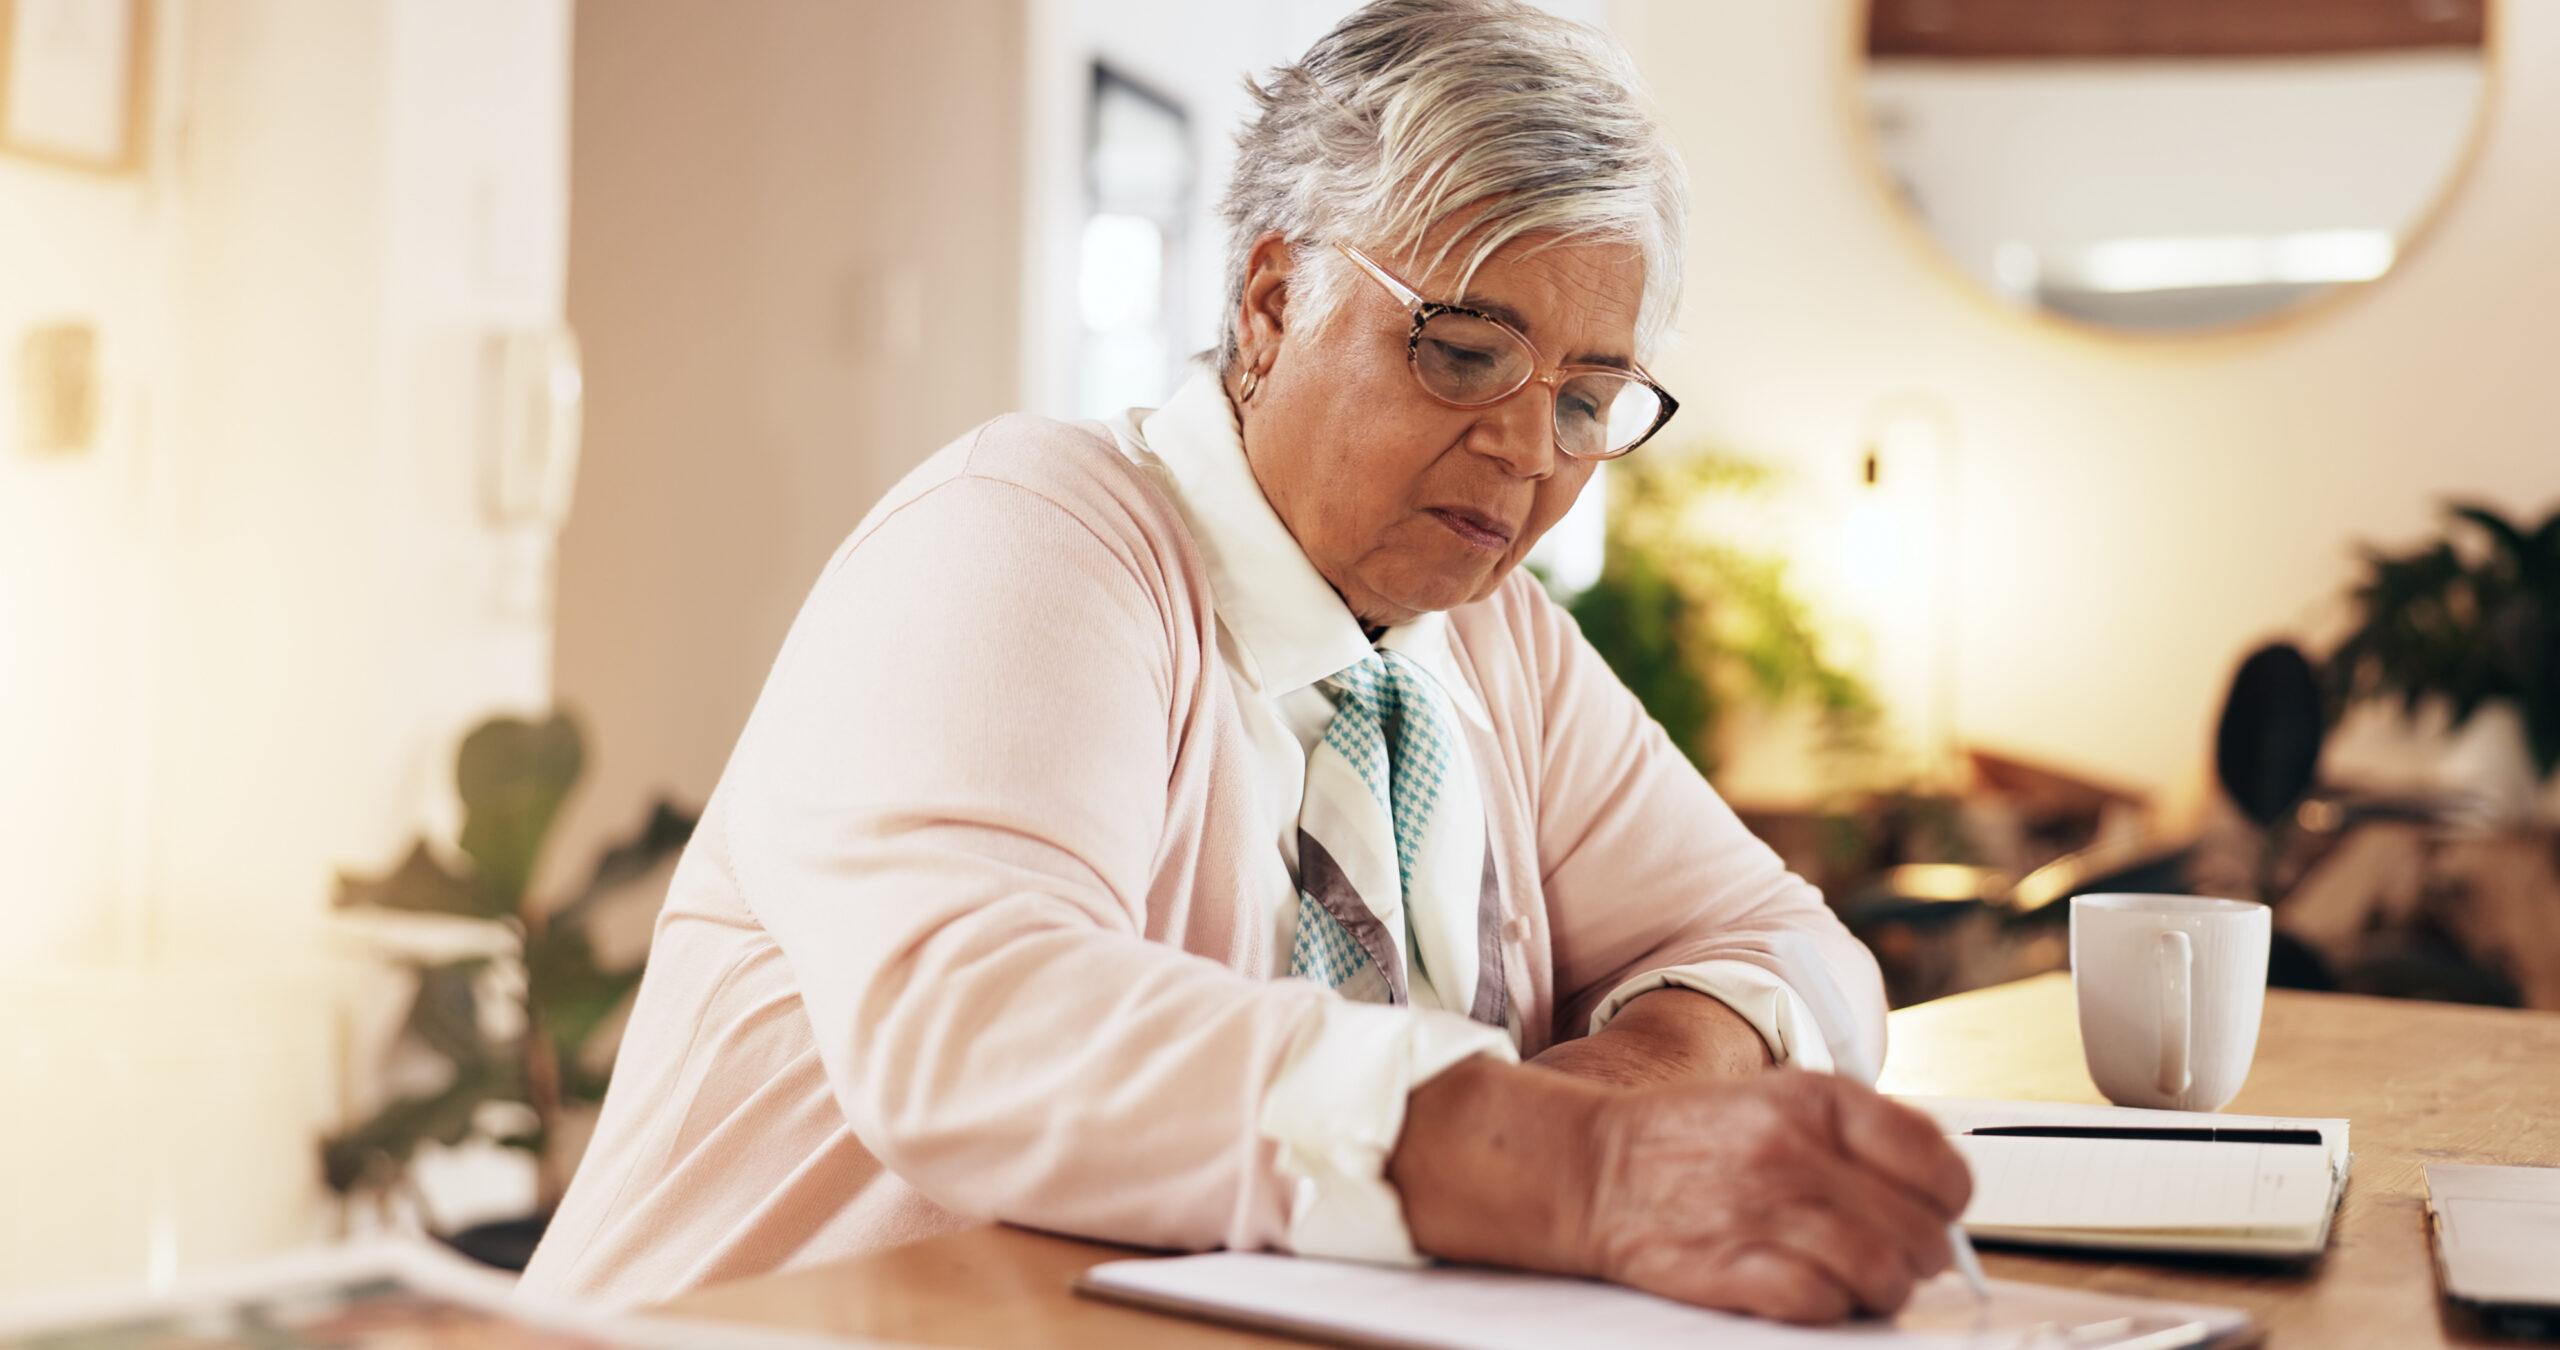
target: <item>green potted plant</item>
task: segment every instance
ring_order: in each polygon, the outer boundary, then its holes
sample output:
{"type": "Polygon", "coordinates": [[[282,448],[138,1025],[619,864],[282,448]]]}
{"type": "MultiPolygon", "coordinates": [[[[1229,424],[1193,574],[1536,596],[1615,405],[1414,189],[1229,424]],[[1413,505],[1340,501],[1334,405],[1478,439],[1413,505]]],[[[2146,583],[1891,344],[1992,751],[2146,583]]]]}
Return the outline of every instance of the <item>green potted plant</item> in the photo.
{"type": "Polygon", "coordinates": [[[564,1189],[573,1162],[562,1149],[561,1122],[570,1108],[600,1104],[609,1072],[609,1047],[599,1046],[597,1032],[640,982],[641,962],[609,963],[598,957],[594,927],[609,906],[688,841],[696,818],[660,800],[634,834],[604,852],[575,891],[543,903],[531,891],[540,857],[561,808],[584,770],[584,737],[571,717],[557,713],[540,722],[498,716],[479,725],[461,742],[455,780],[465,816],[453,857],[421,839],[393,871],[377,876],[342,875],[335,903],[342,909],[432,916],[486,928],[475,954],[405,959],[418,983],[398,1037],[403,1046],[425,1051],[440,1067],[435,1086],[394,1096],[369,1118],[322,1142],[323,1178],[339,1194],[384,1193],[410,1185],[409,1164],[421,1145],[487,1139],[534,1155],[538,1213],[444,1237],[471,1255],[519,1268],[564,1189]],[[493,962],[511,964],[520,975],[508,1010],[488,1010],[493,962]],[[495,1104],[515,1104],[529,1128],[491,1132],[495,1104]],[[492,1020],[513,1028],[491,1035],[492,1020]]]}
{"type": "Polygon", "coordinates": [[[1563,599],[1585,636],[1683,751],[1706,773],[1715,769],[1722,732],[1736,708],[1808,705],[1818,715],[1824,753],[1843,766],[1873,751],[1878,708],[1865,682],[1830,658],[1809,604],[1796,592],[1784,559],[1737,546],[1692,527],[1691,509],[1704,499],[1763,495],[1773,481],[1770,469],[1729,455],[1705,452],[1647,458],[1612,467],[1603,567],[1595,583],[1563,599]]]}
{"type": "Polygon", "coordinates": [[[2547,783],[2560,767],[2560,510],[2530,528],[2483,504],[2449,504],[2444,534],[2406,552],[2364,549],[2364,574],[2350,590],[2355,625],[2326,663],[2325,680],[2335,706],[2388,698],[2413,715],[2431,699],[2441,700],[2457,733],[2479,720],[2491,727],[2462,771],[2504,816],[2530,812],[2536,783],[2547,783]]]}

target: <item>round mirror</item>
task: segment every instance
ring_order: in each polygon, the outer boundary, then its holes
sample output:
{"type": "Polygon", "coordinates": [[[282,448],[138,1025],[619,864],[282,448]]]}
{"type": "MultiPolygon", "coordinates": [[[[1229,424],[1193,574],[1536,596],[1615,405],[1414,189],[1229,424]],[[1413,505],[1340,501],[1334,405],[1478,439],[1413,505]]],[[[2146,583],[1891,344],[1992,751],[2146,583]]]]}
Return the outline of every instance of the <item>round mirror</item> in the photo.
{"type": "Polygon", "coordinates": [[[2173,332],[2230,327],[2377,281],[2393,267],[2461,175],[2485,117],[2490,69],[2488,0],[1869,0],[1859,80],[1880,160],[1902,205],[1960,270],[2009,304],[2116,331],[2173,332]]]}

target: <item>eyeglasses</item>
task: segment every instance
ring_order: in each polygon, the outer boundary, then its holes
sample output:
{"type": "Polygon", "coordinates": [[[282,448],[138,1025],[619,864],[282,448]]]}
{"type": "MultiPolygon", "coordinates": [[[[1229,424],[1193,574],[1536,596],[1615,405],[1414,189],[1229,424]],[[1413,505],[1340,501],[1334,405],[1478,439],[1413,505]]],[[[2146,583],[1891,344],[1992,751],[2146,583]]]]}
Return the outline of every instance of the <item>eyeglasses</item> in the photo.
{"type": "Polygon", "coordinates": [[[1545,384],[1553,395],[1556,447],[1571,457],[1598,460],[1623,456],[1653,436],[1677,412],[1677,401],[1641,371],[1594,365],[1562,365],[1541,374],[1536,349],[1514,326],[1475,309],[1430,301],[1355,247],[1338,243],[1334,246],[1411,311],[1411,325],[1406,345],[1409,365],[1423,390],[1440,403],[1459,408],[1478,408],[1498,403],[1533,383],[1545,384]]]}

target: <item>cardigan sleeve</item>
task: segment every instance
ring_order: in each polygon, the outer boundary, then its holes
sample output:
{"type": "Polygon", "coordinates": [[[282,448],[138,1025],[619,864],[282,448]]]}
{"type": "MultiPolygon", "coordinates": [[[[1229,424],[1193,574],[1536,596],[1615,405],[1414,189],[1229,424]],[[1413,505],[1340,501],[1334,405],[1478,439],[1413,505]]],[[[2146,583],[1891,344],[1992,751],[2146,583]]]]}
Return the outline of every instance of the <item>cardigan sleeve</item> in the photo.
{"type": "Polygon", "coordinates": [[[1540,709],[1537,777],[1539,854],[1553,940],[1560,1040],[1583,1034],[1638,991],[1677,983],[1722,997],[1756,1025],[1782,1059],[1787,1058],[1790,1020],[1808,1018],[1814,1035],[1795,1035],[1845,1072],[1872,1079],[1883,1059],[1884,998],[1874,957],[1839,923],[1815,888],[1797,876],[1744,825],[1583,637],[1571,618],[1527,578],[1515,578],[1516,618],[1540,709]]]}
{"type": "Polygon", "coordinates": [[[1379,1096],[1360,1140],[1301,1121],[1296,1152],[1381,1167],[1432,1039],[1409,1009],[1354,1007],[1312,984],[1257,980],[1163,942],[1148,940],[1145,908],[1171,802],[1186,683],[1165,598],[1167,562],[1151,556],[1143,530],[1116,530],[1015,481],[960,475],[927,489],[857,535],[825,573],[786,642],[721,788],[735,872],[755,916],[792,966],[828,1079],[854,1133],[891,1170],[953,1212],[1168,1248],[1291,1246],[1293,1187],[1305,1173],[1286,1130],[1270,1129],[1292,1110],[1274,1081],[1306,1055],[1351,1034],[1345,1023],[1393,1021],[1354,1038],[1373,1049],[1379,1096]]]}

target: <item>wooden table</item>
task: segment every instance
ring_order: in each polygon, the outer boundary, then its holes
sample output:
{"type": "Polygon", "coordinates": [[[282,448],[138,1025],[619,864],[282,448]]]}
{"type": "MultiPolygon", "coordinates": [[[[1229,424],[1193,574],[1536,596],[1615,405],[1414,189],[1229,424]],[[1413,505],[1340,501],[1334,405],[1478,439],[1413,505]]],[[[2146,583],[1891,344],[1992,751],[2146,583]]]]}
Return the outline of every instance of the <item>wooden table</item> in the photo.
{"type": "MultiPolygon", "coordinates": [[[[2253,1075],[2231,1109],[2242,1113],[2351,1118],[2354,1168],[2330,1251],[2319,1265],[2295,1272],[2204,1261],[2171,1262],[1985,1251],[1992,1276],[2245,1307],[2264,1323],[2274,1347],[2412,1347],[2522,1344],[2484,1335],[2441,1309],[2425,1227],[2422,1164],[2435,1161],[2560,1165],[2560,1015],[2272,991],[2253,1075]]],[[[1068,1286],[1083,1268],[1131,1252],[1002,1227],[981,1227],[826,1266],[696,1291],[665,1309],[687,1315],[941,1346],[1077,1347],[1274,1346],[1299,1344],[1075,1298],[1068,1286]]],[[[2052,974],[1895,1012],[1884,1089],[1904,1093],[2100,1102],[2082,1064],[2068,976],[2052,974]]]]}

